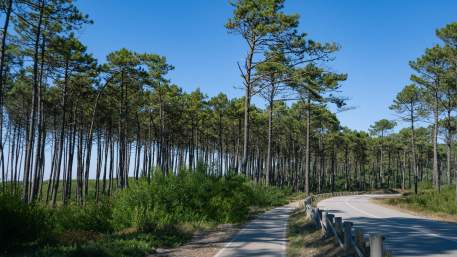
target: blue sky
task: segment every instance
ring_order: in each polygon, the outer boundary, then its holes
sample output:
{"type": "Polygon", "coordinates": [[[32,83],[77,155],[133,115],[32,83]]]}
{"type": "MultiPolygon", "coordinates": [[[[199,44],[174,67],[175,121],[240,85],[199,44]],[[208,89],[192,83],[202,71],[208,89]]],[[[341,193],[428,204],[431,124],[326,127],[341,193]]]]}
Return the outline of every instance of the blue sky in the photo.
{"type": "MultiPolygon", "coordinates": [[[[447,0],[428,1],[424,0],[372,0],[368,1],[356,0],[286,0],[286,12],[301,14],[300,30],[309,34],[310,38],[322,41],[332,41],[341,45],[342,49],[337,53],[335,61],[329,65],[334,71],[347,73],[349,77],[342,87],[342,94],[350,98],[350,105],[357,108],[338,115],[343,125],[355,129],[367,129],[374,121],[384,118],[394,119],[395,115],[388,108],[397,92],[408,83],[411,72],[407,62],[419,56],[425,48],[430,47],[438,42],[435,36],[435,30],[451,22],[457,21],[457,1],[447,0]]],[[[125,47],[135,51],[155,53],[166,56],[168,60],[176,68],[168,76],[172,81],[188,91],[198,88],[210,96],[223,92],[232,97],[241,96],[243,92],[239,88],[242,83],[235,62],[241,61],[245,53],[244,43],[239,36],[228,34],[223,25],[231,15],[232,9],[227,0],[98,0],[79,0],[76,4],[96,22],[92,25],[86,26],[80,33],[83,42],[87,44],[89,49],[100,61],[104,61],[107,53],[125,47]]]]}

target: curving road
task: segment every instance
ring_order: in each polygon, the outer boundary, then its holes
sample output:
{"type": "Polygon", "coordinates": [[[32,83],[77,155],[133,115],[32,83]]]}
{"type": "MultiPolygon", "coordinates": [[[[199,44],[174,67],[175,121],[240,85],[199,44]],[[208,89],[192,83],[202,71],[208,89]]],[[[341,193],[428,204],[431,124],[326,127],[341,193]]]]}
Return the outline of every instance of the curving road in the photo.
{"type": "Polygon", "coordinates": [[[244,228],[235,235],[214,257],[249,257],[253,256],[272,257],[282,257],[286,255],[287,237],[286,233],[289,214],[298,206],[298,202],[276,208],[261,215],[247,224],[244,228]]]}
{"type": "Polygon", "coordinates": [[[353,222],[355,227],[361,227],[366,233],[375,232],[384,234],[386,238],[385,244],[387,249],[391,250],[395,257],[418,257],[422,256],[433,257],[453,257],[457,256],[457,224],[437,221],[413,215],[378,205],[371,202],[370,199],[384,195],[360,195],[356,196],[350,196],[336,197],[324,200],[318,203],[318,207],[343,218],[343,220],[348,220],[353,222]]]}

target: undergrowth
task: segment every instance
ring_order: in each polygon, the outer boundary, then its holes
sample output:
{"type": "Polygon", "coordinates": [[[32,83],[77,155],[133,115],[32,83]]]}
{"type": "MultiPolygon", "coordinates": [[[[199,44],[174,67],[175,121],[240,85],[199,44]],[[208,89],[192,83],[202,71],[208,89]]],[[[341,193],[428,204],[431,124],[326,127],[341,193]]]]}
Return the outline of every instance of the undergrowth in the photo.
{"type": "Polygon", "coordinates": [[[9,256],[38,256],[42,257],[55,256],[69,257],[74,256],[104,256],[108,257],[145,256],[153,252],[156,247],[173,247],[188,241],[196,230],[224,223],[240,223],[247,220],[253,206],[264,208],[285,204],[291,194],[290,190],[256,184],[239,175],[230,175],[222,177],[208,176],[201,171],[190,172],[184,170],[178,175],[164,175],[157,171],[151,180],[131,181],[129,188],[118,191],[111,197],[99,202],[89,201],[81,205],[71,203],[67,206],[49,207],[40,202],[25,204],[18,196],[7,193],[0,194],[0,255],[9,256]]]}
{"type": "Polygon", "coordinates": [[[389,199],[387,203],[394,205],[398,205],[415,210],[428,212],[433,213],[439,213],[453,215],[457,215],[457,206],[455,202],[455,186],[442,186],[440,192],[433,188],[430,183],[422,183],[419,187],[418,194],[410,193],[404,194],[403,197],[397,198],[389,199]]]}

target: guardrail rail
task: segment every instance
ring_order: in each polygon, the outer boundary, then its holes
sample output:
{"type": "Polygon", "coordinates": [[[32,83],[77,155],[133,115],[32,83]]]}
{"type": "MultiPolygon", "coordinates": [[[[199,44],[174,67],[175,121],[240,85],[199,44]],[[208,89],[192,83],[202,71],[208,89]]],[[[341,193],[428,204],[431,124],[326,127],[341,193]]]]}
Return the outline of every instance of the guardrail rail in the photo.
{"type": "Polygon", "coordinates": [[[322,234],[324,238],[335,237],[336,244],[343,249],[347,255],[354,255],[360,257],[392,257],[391,253],[385,250],[384,245],[384,235],[377,233],[368,233],[368,241],[366,241],[363,230],[360,228],[353,228],[353,223],[348,221],[343,221],[341,217],[334,217],[336,216],[325,211],[313,206],[313,202],[317,199],[338,196],[361,194],[363,192],[354,192],[350,193],[342,192],[340,193],[332,193],[308,196],[304,200],[305,211],[307,216],[314,221],[315,225],[322,230],[322,234]]]}

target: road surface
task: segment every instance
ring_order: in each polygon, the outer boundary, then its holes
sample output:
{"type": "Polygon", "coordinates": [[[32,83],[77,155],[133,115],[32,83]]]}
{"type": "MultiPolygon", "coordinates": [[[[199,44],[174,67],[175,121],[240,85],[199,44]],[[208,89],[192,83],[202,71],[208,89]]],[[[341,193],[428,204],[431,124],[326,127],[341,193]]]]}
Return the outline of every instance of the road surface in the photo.
{"type": "Polygon", "coordinates": [[[374,197],[384,196],[382,195],[359,195],[357,196],[350,196],[336,197],[324,200],[318,203],[318,207],[343,218],[343,220],[348,220],[353,222],[355,227],[360,227],[367,233],[374,232],[381,233],[386,236],[385,244],[386,248],[390,250],[395,257],[418,257],[422,256],[433,257],[457,257],[457,224],[437,221],[409,214],[372,203],[370,199],[374,197]]]}
{"type": "Polygon", "coordinates": [[[249,257],[253,256],[272,257],[282,257],[286,255],[287,237],[286,233],[289,214],[298,206],[298,202],[276,208],[261,215],[250,222],[231,239],[214,257],[249,257]]]}

